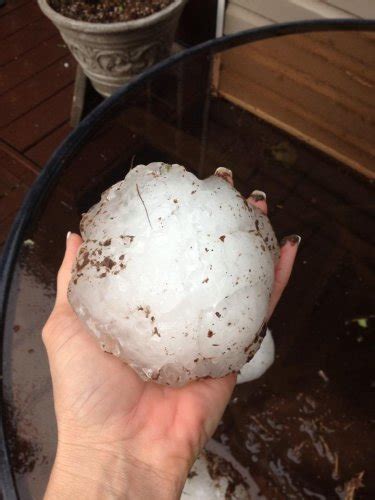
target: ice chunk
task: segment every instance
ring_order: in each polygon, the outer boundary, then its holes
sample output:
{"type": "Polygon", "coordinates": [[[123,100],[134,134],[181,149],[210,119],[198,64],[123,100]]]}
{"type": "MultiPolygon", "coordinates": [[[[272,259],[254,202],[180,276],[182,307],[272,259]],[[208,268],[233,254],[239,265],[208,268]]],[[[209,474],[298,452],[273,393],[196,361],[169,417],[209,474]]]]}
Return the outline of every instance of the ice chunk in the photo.
{"type": "Polygon", "coordinates": [[[68,295],[74,309],[105,350],[114,354],[132,366],[143,379],[176,386],[201,377],[220,377],[240,369],[255,354],[261,342],[274,275],[274,263],[278,256],[278,246],[268,218],[246,203],[240,193],[222,178],[215,176],[200,180],[181,166],[162,163],[136,166],[124,179],[103,193],[100,201],[82,217],[81,231],[84,241],[80,249],[73,272],[68,295]]]}

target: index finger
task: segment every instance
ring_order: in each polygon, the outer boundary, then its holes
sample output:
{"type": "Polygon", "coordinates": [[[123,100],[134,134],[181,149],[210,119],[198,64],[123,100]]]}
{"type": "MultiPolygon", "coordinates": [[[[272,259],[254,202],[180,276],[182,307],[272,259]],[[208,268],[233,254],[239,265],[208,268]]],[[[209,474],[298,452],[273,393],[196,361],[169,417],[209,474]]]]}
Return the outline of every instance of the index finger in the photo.
{"type": "Polygon", "coordinates": [[[248,205],[252,205],[258,207],[266,216],[268,211],[268,210],[266,198],[266,194],[262,191],[258,190],[254,190],[246,201],[247,201],[248,205]]]}

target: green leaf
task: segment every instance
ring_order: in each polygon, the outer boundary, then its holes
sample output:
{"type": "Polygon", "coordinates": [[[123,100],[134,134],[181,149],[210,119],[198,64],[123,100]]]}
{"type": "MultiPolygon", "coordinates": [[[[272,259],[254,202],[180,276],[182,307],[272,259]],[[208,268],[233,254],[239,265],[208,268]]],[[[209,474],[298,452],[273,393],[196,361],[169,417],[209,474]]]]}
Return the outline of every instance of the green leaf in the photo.
{"type": "MultiPolygon", "coordinates": [[[[359,318],[354,318],[351,320],[347,321],[347,323],[354,323],[358,325],[359,327],[364,328],[368,328],[368,322],[369,318],[367,317],[361,317],[359,318]]],[[[370,317],[372,317],[371,315],[370,317]]]]}
{"type": "Polygon", "coordinates": [[[354,320],[359,326],[363,328],[367,328],[368,326],[368,322],[367,318],[356,318],[358,319],[354,320]]]}

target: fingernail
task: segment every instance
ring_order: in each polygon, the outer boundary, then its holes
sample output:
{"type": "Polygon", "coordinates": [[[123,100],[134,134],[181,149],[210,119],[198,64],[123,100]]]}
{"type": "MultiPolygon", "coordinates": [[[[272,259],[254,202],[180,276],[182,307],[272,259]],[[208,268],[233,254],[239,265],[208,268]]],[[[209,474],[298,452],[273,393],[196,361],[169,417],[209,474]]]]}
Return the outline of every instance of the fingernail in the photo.
{"type": "Polygon", "coordinates": [[[70,232],[72,231],[68,231],[68,232],[66,236],[67,241],[70,237],[72,233],[70,232]]]}
{"type": "Polygon", "coordinates": [[[301,241],[301,236],[294,234],[295,235],[290,235],[283,238],[280,243],[280,246],[284,246],[285,244],[289,242],[292,246],[299,245],[301,241]]]}
{"type": "Polygon", "coordinates": [[[220,177],[232,184],[233,182],[233,174],[231,170],[223,167],[219,167],[215,172],[215,175],[220,177]]]}
{"type": "Polygon", "coordinates": [[[250,195],[250,196],[253,200],[257,202],[260,201],[266,201],[266,193],[262,191],[258,190],[254,190],[250,195]]]}

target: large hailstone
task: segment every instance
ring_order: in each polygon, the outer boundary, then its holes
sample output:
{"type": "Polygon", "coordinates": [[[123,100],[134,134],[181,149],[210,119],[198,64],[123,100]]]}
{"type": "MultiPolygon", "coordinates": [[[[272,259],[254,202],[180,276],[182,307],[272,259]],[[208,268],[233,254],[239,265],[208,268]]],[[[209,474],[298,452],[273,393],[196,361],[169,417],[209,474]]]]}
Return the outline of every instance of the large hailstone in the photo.
{"type": "Polygon", "coordinates": [[[182,166],[160,163],[137,166],[129,172],[124,181],[119,182],[102,194],[101,200],[82,217],[81,230],[83,240],[73,272],[69,290],[69,299],[76,312],[104,349],[125,361],[144,379],[175,386],[203,377],[221,377],[231,372],[237,372],[257,351],[265,332],[265,322],[279,248],[268,218],[258,209],[248,205],[239,192],[218,174],[201,181],[182,166]]]}
{"type": "Polygon", "coordinates": [[[230,498],[232,500],[266,500],[261,494],[258,486],[253,479],[246,468],[241,465],[234,457],[226,446],[212,439],[211,439],[203,450],[191,469],[186,482],[181,496],[181,500],[222,500],[230,498]]]}
{"type": "Polygon", "coordinates": [[[270,368],[274,361],[275,357],[275,346],[271,331],[268,329],[258,351],[255,354],[253,358],[242,367],[237,377],[237,384],[253,381],[259,378],[270,368]]]}

